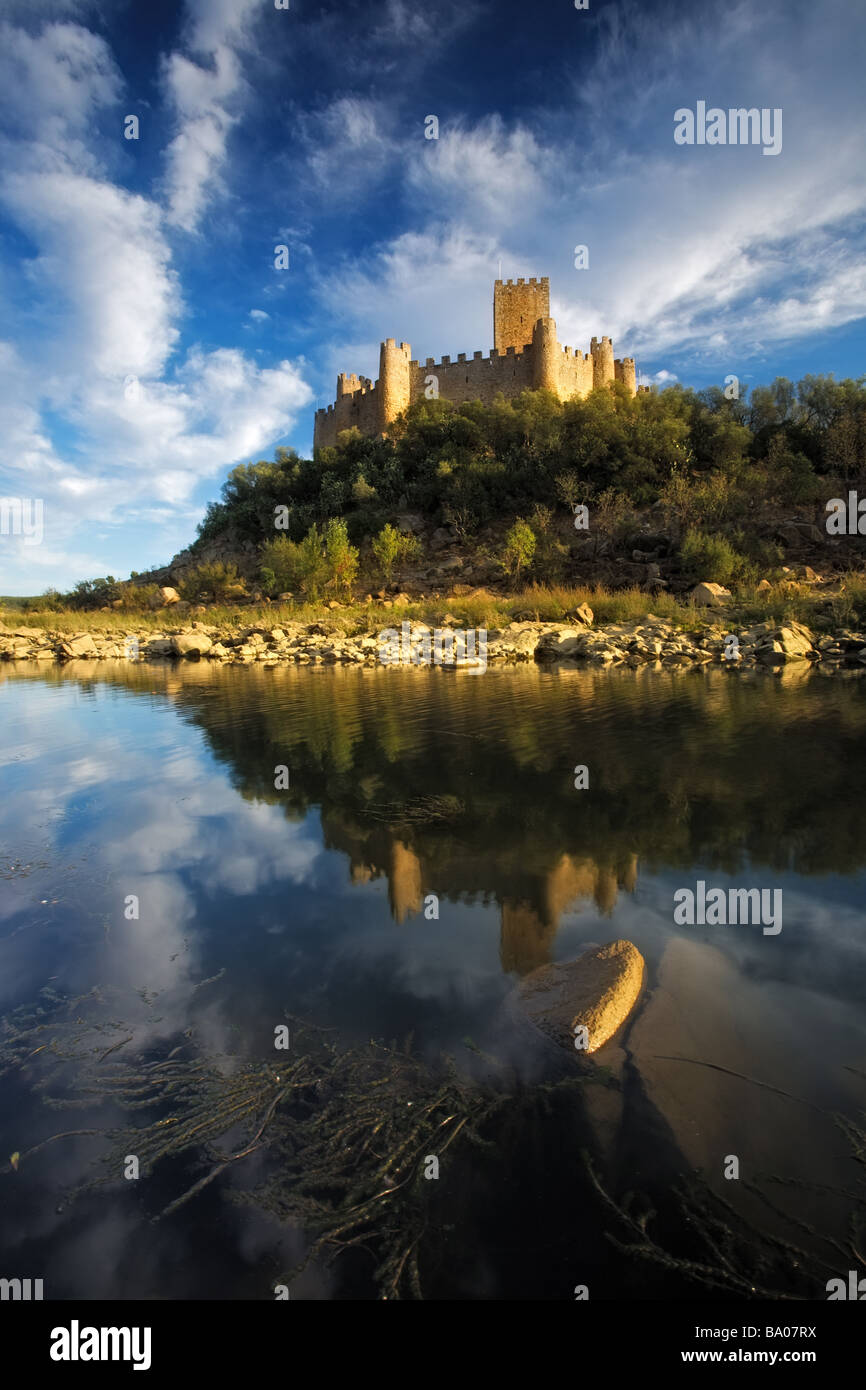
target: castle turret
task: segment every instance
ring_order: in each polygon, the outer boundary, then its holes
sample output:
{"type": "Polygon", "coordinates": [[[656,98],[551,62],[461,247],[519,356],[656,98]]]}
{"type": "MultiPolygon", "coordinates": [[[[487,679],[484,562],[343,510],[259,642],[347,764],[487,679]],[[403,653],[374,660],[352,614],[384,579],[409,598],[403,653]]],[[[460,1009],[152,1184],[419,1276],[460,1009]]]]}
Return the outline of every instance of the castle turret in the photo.
{"type": "Polygon", "coordinates": [[[337,378],[336,400],[340,400],[344,395],[349,395],[360,389],[361,383],[356,373],[347,374],[342,372],[337,378]]]}
{"type": "Polygon", "coordinates": [[[612,343],[610,337],[604,336],[599,344],[598,338],[593,337],[590,349],[593,362],[593,389],[609,384],[615,380],[615,372],[612,343]]]}
{"type": "Polygon", "coordinates": [[[614,365],[615,369],[615,380],[623,382],[633,397],[636,393],[636,371],[634,358],[628,357],[621,360],[616,358],[614,365]]]}
{"type": "Polygon", "coordinates": [[[411,347],[404,342],[397,346],[394,339],[388,339],[380,345],[380,367],[378,387],[379,406],[378,413],[379,431],[384,434],[395,418],[409,407],[411,397],[410,372],[411,347]]]}
{"type": "Polygon", "coordinates": [[[534,326],[532,336],[532,360],[533,384],[535,389],[546,389],[559,394],[559,365],[561,353],[557,340],[555,321],[549,317],[538,319],[534,326]]]}

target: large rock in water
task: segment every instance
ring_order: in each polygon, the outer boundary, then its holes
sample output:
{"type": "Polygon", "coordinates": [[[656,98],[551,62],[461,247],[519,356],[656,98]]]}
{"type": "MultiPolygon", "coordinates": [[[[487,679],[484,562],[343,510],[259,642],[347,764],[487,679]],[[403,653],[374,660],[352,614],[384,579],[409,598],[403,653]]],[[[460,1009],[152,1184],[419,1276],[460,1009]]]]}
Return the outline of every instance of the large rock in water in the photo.
{"type": "Polygon", "coordinates": [[[171,637],[172,650],[176,655],[188,658],[195,658],[209,652],[213,644],[210,638],[201,632],[186,632],[171,637]]]}
{"type": "Polygon", "coordinates": [[[772,662],[793,659],[805,659],[814,650],[814,640],[811,632],[805,625],[790,621],[787,625],[772,629],[756,641],[756,652],[760,659],[772,662]]]}
{"type": "Polygon", "coordinates": [[[581,1051],[595,1052],[613,1036],[629,1015],[640,994],[644,976],[644,960],[637,948],[625,939],[589,949],[574,961],[546,964],[525,977],[515,991],[514,1007],[545,1035],[563,1046],[574,1050],[575,1030],[579,1025],[586,1026],[589,1045],[581,1051]]]}
{"type": "Polygon", "coordinates": [[[64,655],[70,658],[90,657],[97,655],[97,647],[92,637],[88,634],[79,634],[61,643],[61,650],[64,655]]]}

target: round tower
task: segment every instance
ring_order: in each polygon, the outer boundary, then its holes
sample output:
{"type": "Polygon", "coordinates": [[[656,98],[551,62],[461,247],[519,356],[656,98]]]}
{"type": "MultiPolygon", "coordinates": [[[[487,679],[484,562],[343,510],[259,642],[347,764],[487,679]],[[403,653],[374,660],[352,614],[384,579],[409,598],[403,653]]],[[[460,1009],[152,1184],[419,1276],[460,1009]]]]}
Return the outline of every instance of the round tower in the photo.
{"type": "Polygon", "coordinates": [[[532,363],[534,389],[547,389],[559,395],[559,368],[561,352],[558,344],[555,321],[549,317],[538,318],[533,328],[532,341],[533,362],[532,363]]]}
{"type": "Polygon", "coordinates": [[[591,352],[593,363],[593,389],[614,382],[615,376],[613,349],[611,339],[605,335],[599,344],[598,338],[593,338],[591,342],[591,352]]]}
{"type": "Polygon", "coordinates": [[[616,379],[623,382],[633,397],[636,393],[636,371],[634,358],[626,357],[620,362],[618,359],[615,364],[616,372],[616,379]]]}
{"type": "Polygon", "coordinates": [[[398,415],[407,409],[410,403],[410,365],[411,349],[409,344],[403,343],[397,346],[394,339],[388,339],[380,345],[380,366],[378,386],[378,420],[380,433],[386,433],[389,426],[398,415]]]}

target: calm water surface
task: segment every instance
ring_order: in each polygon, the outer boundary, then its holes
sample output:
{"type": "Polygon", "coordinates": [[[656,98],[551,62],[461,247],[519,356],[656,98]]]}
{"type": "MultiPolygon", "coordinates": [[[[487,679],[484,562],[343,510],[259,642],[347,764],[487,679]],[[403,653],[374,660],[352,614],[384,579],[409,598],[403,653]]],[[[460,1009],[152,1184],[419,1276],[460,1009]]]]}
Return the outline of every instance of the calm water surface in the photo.
{"type": "MultiPolygon", "coordinates": [[[[731,676],[724,672],[489,671],[482,677],[431,672],[78,665],[66,669],[0,666],[3,792],[0,807],[0,1039],[14,1037],[16,1010],[37,1004],[50,1032],[58,1003],[94,990],[151,1060],[189,1039],[211,1053],[274,1064],[274,1027],[290,1013],[332,1030],[347,1045],[406,1039],[429,1067],[488,1051],[517,1069],[516,1093],[483,1153],[442,1171],[436,1196],[443,1219],[428,1260],[430,1297],[570,1298],[580,1282],[597,1298],[696,1296],[688,1281],[617,1251],[604,1210],[591,1205],[578,1154],[588,1143],[609,1192],[669,1193],[678,1177],[699,1174],[749,1223],[802,1245],[820,1298],[828,1266],[845,1275],[844,1245],[859,1166],[854,1151],[866,1103],[866,815],[866,687],[862,681],[731,676]],[[507,1025],[506,995],[532,969],[621,936],[634,942],[648,962],[647,986],[629,1028],[595,1058],[613,1084],[577,1118],[574,1102],[539,1103],[540,1075],[507,1025]],[[673,893],[701,879],[712,885],[783,889],[783,931],[766,937],[758,926],[675,927],[673,893]],[[740,1182],[722,1177],[729,1155],[740,1160],[740,1182]],[[574,789],[575,765],[589,767],[589,789],[574,789]],[[278,766],[288,768],[288,790],[274,790],[278,766]]],[[[44,1278],[46,1298],[271,1298],[274,1274],[302,1258],[305,1234],[262,1207],[230,1200],[268,1162],[266,1150],[232,1169],[169,1219],[149,1219],[206,1168],[169,1159],[145,1182],[117,1182],[72,1202],[68,1189],[87,1179],[99,1154],[99,1136],[75,1135],[0,1173],[0,1275],[44,1278]]],[[[55,1111],[38,1055],[0,1075],[0,1163],[57,1132],[116,1123],[102,1105],[55,1111]]],[[[356,1259],[307,1266],[291,1297],[377,1297],[362,1251],[356,1259]]],[[[670,1212],[664,1234],[680,1239],[670,1212]]]]}

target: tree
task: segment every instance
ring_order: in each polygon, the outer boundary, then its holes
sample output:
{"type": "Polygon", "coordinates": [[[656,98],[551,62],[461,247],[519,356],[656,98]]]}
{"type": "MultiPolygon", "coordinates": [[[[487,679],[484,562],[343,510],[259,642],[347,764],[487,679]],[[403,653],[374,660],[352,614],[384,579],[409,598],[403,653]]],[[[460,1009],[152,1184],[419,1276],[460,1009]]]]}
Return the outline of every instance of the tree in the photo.
{"type": "Polygon", "coordinates": [[[373,554],[387,582],[391,582],[393,571],[397,563],[406,563],[420,554],[420,543],[414,536],[400,532],[391,523],[387,523],[373,540],[372,547],[373,554]]]}
{"type": "Polygon", "coordinates": [[[861,478],[866,470],[866,408],[858,411],[844,410],[827,430],[825,450],[828,465],[842,480],[846,486],[861,478]]]}
{"type": "Polygon", "coordinates": [[[329,574],[327,582],[337,593],[350,597],[353,584],[357,576],[358,564],[358,549],[349,543],[346,522],[340,518],[333,518],[327,524],[324,535],[325,552],[329,574]]]}
{"type": "Polygon", "coordinates": [[[521,569],[531,564],[536,550],[536,537],[530,525],[523,518],[518,518],[506,535],[502,561],[504,568],[515,580],[519,580],[521,569]]]}

